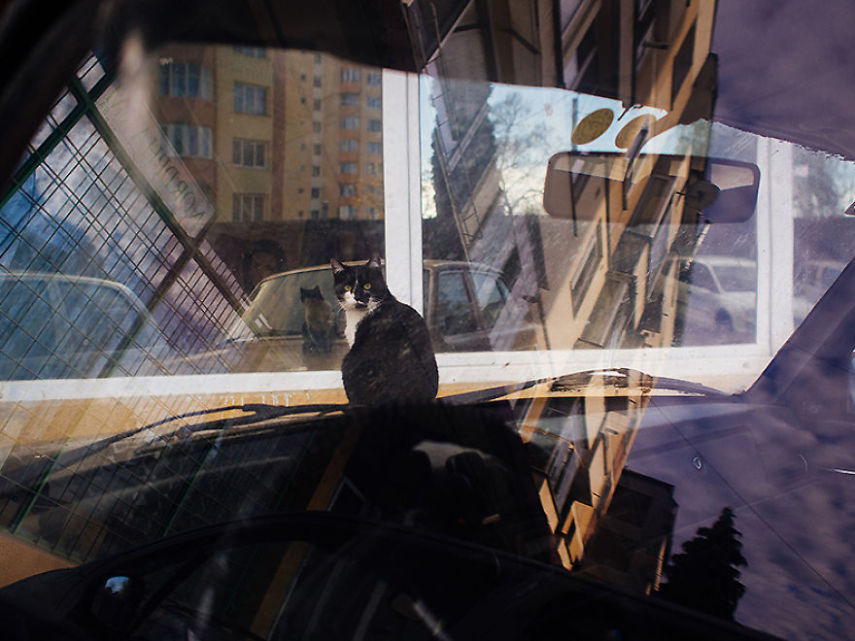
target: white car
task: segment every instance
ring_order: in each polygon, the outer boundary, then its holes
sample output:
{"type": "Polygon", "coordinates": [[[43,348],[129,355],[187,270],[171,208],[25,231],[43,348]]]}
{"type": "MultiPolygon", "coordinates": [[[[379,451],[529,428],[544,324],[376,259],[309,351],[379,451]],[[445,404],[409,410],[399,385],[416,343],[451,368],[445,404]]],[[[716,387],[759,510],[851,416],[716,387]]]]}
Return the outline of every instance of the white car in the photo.
{"type": "Polygon", "coordinates": [[[89,277],[37,272],[2,272],[0,276],[0,380],[21,380],[102,377],[112,375],[135,375],[161,373],[161,361],[168,359],[171,352],[154,320],[145,305],[129,288],[118,282],[89,277]]]}
{"type": "Polygon", "coordinates": [[[725,338],[730,342],[744,341],[749,342],[753,340],[756,327],[756,300],[757,268],[755,262],[747,259],[725,256],[698,256],[684,265],[680,272],[680,289],[679,306],[682,323],[682,344],[689,345],[720,343],[725,338]]]}

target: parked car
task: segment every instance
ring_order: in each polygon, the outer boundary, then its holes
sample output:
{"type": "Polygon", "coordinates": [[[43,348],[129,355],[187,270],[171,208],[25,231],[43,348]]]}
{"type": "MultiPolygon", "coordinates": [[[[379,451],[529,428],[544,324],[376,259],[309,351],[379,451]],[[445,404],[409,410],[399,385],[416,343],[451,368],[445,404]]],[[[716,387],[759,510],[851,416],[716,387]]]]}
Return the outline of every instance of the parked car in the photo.
{"type": "Polygon", "coordinates": [[[756,322],[757,267],[753,261],[727,256],[696,256],[693,260],[683,265],[679,275],[680,282],[679,307],[683,325],[682,339],[685,344],[720,343],[726,340],[737,342],[753,342],[756,322]]]}
{"type": "MultiPolygon", "coordinates": [[[[236,371],[283,371],[301,369],[337,369],[348,348],[344,335],[345,317],[336,300],[331,267],[320,265],[277,274],[263,279],[250,294],[250,304],[230,332],[225,352],[240,351],[240,356],[230,356],[228,360],[235,363],[236,371]],[[307,329],[306,316],[310,307],[326,319],[328,340],[310,336],[307,329]]],[[[539,329],[534,317],[536,310],[534,304],[513,295],[500,272],[485,265],[454,261],[426,260],[423,272],[423,306],[435,352],[502,351],[533,349],[537,345],[539,329]]]]}
{"type": "Polygon", "coordinates": [[[169,359],[170,349],[145,305],[129,288],[119,283],[102,279],[53,273],[25,272],[0,272],[0,380],[91,378],[111,375],[144,375],[161,372],[161,362],[169,359]]]}
{"type": "Polygon", "coordinates": [[[796,325],[800,324],[808,313],[829,288],[845,267],[843,263],[831,260],[809,260],[796,267],[794,275],[793,296],[793,305],[794,321],[796,325]]]}

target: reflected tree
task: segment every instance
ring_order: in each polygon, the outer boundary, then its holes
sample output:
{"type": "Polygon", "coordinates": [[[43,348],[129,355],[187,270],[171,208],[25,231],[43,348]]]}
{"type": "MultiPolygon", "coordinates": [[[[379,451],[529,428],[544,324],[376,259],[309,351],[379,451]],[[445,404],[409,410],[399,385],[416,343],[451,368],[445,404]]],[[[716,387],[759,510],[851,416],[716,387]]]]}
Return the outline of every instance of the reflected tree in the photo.
{"type": "Polygon", "coordinates": [[[506,196],[509,213],[516,214],[525,213],[542,214],[543,184],[551,138],[554,134],[537,109],[540,105],[528,103],[520,91],[507,92],[491,106],[490,117],[494,124],[497,147],[497,165],[500,171],[502,189],[506,196]]]}
{"type": "Polygon", "coordinates": [[[739,600],[745,593],[745,587],[739,580],[741,573],[738,568],[748,564],[742,553],[741,533],[734,527],[735,514],[730,507],[725,507],[712,527],[702,527],[698,529],[695,537],[682,544],[683,552],[674,555],[665,571],[667,582],[659,589],[659,595],[663,598],[681,605],[725,619],[732,620],[739,600]]]}

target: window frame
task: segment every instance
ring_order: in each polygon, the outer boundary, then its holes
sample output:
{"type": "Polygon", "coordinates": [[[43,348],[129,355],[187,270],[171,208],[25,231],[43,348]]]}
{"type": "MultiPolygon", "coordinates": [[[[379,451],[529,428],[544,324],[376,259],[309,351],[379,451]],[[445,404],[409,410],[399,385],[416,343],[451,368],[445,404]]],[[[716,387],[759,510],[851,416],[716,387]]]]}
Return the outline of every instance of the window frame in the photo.
{"type": "Polygon", "coordinates": [[[233,86],[234,112],[245,115],[250,115],[265,116],[269,114],[268,87],[246,83],[239,81],[234,81],[233,86]],[[247,110],[247,92],[252,92],[254,105],[260,95],[261,101],[260,109],[247,110]]]}
{"type": "MultiPolygon", "coordinates": [[[[775,165],[786,163],[789,151],[783,143],[758,139],[757,162],[762,175],[776,176],[776,189],[761,185],[757,213],[758,273],[756,336],[754,342],[726,346],[671,347],[650,349],[587,350],[571,349],[550,349],[541,351],[437,353],[441,382],[472,382],[483,383],[544,378],[581,370],[631,366],[654,376],[705,377],[727,371],[761,371],[792,332],[792,299],[769,305],[792,281],[793,216],[770,214],[792,209],[792,184],[779,185],[780,177],[789,175],[775,169],[775,165]],[[773,236],[777,251],[770,251],[773,236]]],[[[395,163],[383,163],[388,280],[390,288],[400,299],[423,313],[422,271],[423,267],[422,225],[420,196],[421,176],[419,137],[419,76],[383,70],[383,155],[402,160],[395,163]]]]}
{"type": "Polygon", "coordinates": [[[234,137],[232,147],[232,164],[237,167],[255,169],[264,169],[268,167],[267,160],[267,143],[264,141],[234,137]],[[253,161],[248,164],[245,162],[248,149],[253,161]],[[259,156],[260,149],[260,163],[258,162],[259,156]]]}
{"type": "MultiPolygon", "coordinates": [[[[758,245],[756,338],[754,343],[728,346],[680,347],[651,349],[587,350],[559,349],[524,352],[491,352],[439,353],[437,357],[441,383],[482,383],[537,379],[590,369],[630,366],[654,376],[708,376],[743,368],[747,371],[761,371],[792,332],[792,300],[782,295],[793,282],[793,257],[792,176],[774,169],[776,165],[791,162],[791,150],[784,143],[760,138],[757,143],[757,162],[763,176],[775,176],[775,185],[761,181],[757,210],[757,239],[758,245]],[[775,241],[775,252],[771,251],[772,237],[775,241]]],[[[383,69],[382,155],[397,159],[394,163],[383,162],[385,255],[389,287],[401,301],[423,313],[423,252],[419,126],[419,77],[413,74],[383,69]]],[[[152,394],[197,393],[200,377],[149,376],[129,378],[2,382],[7,400],[91,398],[114,398],[152,394]]],[[[237,394],[262,390],[340,389],[340,371],[322,370],[316,371],[203,375],[207,392],[237,394]]]]}

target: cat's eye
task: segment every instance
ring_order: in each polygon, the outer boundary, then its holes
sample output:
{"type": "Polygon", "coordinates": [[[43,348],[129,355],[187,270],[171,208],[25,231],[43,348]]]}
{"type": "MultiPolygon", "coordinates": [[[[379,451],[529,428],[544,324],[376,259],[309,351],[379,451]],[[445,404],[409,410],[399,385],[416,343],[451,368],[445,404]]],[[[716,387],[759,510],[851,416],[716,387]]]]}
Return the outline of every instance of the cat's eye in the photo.
{"type": "Polygon", "coordinates": [[[364,289],[367,290],[371,289],[371,284],[369,283],[365,283],[363,286],[364,289]]]}
{"type": "Polygon", "coordinates": [[[352,286],[350,285],[345,285],[344,287],[345,291],[350,291],[352,290],[352,286]]]}

